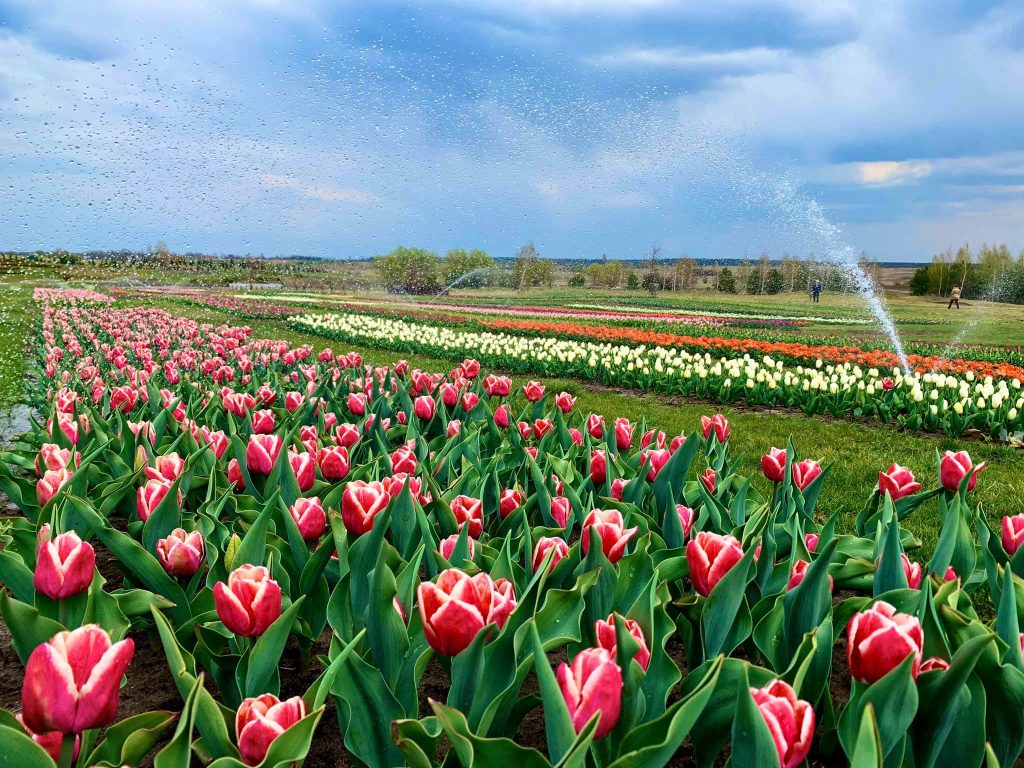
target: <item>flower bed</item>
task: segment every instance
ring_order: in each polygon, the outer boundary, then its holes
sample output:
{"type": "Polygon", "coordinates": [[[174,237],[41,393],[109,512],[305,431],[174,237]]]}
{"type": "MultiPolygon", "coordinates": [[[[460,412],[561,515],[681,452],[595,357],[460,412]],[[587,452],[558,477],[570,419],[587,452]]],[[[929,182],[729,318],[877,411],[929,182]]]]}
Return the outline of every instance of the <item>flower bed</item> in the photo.
{"type": "Polygon", "coordinates": [[[292,319],[294,327],[341,341],[452,358],[469,354],[497,367],[543,374],[576,376],[612,385],[688,395],[727,402],[741,401],[754,405],[795,407],[809,414],[824,413],[839,417],[872,418],[885,423],[897,423],[911,430],[942,431],[954,436],[974,427],[999,438],[1020,428],[1024,403],[1020,379],[979,379],[970,368],[962,376],[932,372],[903,375],[896,369],[866,367],[850,362],[834,364],[818,359],[807,365],[788,365],[769,356],[732,355],[720,357],[662,346],[603,344],[552,337],[526,337],[502,333],[476,332],[356,314],[303,315],[292,319]]]}
{"type": "Polygon", "coordinates": [[[719,415],[704,418],[691,434],[674,436],[576,411],[574,399],[532,380],[520,388],[468,358],[448,374],[364,366],[360,358],[254,338],[246,328],[202,325],[155,310],[82,308],[51,299],[43,305],[35,401],[45,417],[18,451],[3,454],[0,487],[22,511],[2,528],[0,611],[25,672],[20,714],[0,712],[0,749],[13,766],[136,765],[157,750],[156,766],[291,766],[336,733],[353,759],[367,766],[646,766],[729,761],[738,768],[815,764],[1012,765],[1024,747],[1024,659],[1017,594],[1024,585],[1024,516],[1004,518],[1001,533],[991,531],[971,492],[985,477],[965,452],[944,454],[933,472],[884,466],[855,518],[837,531],[839,511],[816,508],[821,489],[834,471],[787,446],[764,455],[759,478],[742,477],[729,447],[731,425],[719,415]],[[119,685],[136,651],[151,641],[160,645],[180,699],[179,712],[155,712],[118,720],[119,685]],[[938,546],[924,559],[907,525],[926,510],[942,518],[938,546]],[[311,686],[298,692],[279,662],[286,647],[298,646],[316,672],[311,686]],[[995,616],[984,622],[973,605],[980,589],[991,595],[995,616]],[[114,584],[98,572],[99,554],[125,575],[114,584]],[[330,700],[337,720],[322,719],[330,700]]]}

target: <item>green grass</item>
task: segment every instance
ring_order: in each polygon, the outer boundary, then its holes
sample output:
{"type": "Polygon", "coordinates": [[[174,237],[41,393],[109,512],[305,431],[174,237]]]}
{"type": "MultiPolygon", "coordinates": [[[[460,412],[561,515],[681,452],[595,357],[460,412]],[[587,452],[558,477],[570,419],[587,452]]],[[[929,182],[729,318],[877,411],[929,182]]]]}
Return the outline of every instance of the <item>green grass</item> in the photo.
{"type": "Polygon", "coordinates": [[[0,412],[23,400],[25,383],[24,374],[25,352],[25,341],[31,325],[33,317],[31,299],[33,286],[25,283],[0,283],[0,412]]]}

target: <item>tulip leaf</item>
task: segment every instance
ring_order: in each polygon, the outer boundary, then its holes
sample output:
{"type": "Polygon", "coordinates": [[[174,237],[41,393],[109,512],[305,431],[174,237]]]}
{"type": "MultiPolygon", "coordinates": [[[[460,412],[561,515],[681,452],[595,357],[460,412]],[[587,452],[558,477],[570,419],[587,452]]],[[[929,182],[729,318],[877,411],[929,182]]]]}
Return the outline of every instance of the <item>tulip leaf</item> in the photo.
{"type": "Polygon", "coordinates": [[[23,730],[10,726],[0,726],[0,768],[54,768],[55,763],[45,750],[40,746],[23,730]]]}
{"type": "Polygon", "coordinates": [[[157,506],[144,522],[142,532],[142,543],[145,549],[149,552],[155,551],[157,541],[167,536],[175,529],[181,527],[181,505],[178,499],[178,493],[185,477],[184,473],[173,482],[157,506]]]}
{"type": "Polygon", "coordinates": [[[310,713],[276,737],[272,741],[260,768],[289,768],[300,763],[308,754],[316,727],[324,711],[322,707],[310,713]]]}
{"type": "Polygon", "coordinates": [[[854,746],[850,761],[851,768],[883,768],[884,762],[881,746],[881,740],[873,706],[869,704],[865,708],[854,746]]]}
{"type": "Polygon", "coordinates": [[[397,593],[397,583],[393,573],[386,563],[385,550],[381,548],[376,566],[370,575],[370,597],[366,618],[367,636],[373,657],[376,661],[391,689],[395,690],[403,659],[409,647],[409,639],[404,622],[394,604],[397,593]]]}
{"type": "Polygon", "coordinates": [[[319,708],[324,704],[340,668],[354,651],[367,631],[364,629],[331,660],[327,668],[307,690],[303,697],[308,712],[319,708]]]}
{"type": "MultiPolygon", "coordinates": [[[[721,579],[715,586],[705,601],[701,613],[701,628],[704,659],[710,659],[723,652],[727,653],[733,649],[727,645],[737,646],[745,637],[738,637],[733,628],[745,620],[748,625],[751,621],[749,611],[745,606],[745,591],[747,586],[749,570],[755,554],[755,547],[749,546],[741,558],[721,579]]],[[[749,634],[749,628],[744,632],[738,634],[749,634]]]]}
{"type": "MultiPolygon", "coordinates": [[[[244,681],[239,679],[239,687],[245,697],[258,696],[268,692],[278,695],[279,691],[279,665],[281,656],[290,633],[296,616],[305,598],[304,594],[291,604],[256,640],[247,653],[248,664],[244,674],[244,681]]],[[[240,670],[247,665],[243,662],[239,667],[240,670]]]]}
{"type": "Polygon", "coordinates": [[[7,548],[0,552],[0,581],[20,602],[31,603],[35,601],[34,571],[26,565],[22,557],[7,548]]]}
{"type": "Polygon", "coordinates": [[[493,766],[514,765],[518,768],[549,768],[550,764],[537,750],[520,746],[510,739],[506,738],[480,737],[471,731],[464,715],[456,709],[432,701],[431,704],[438,722],[451,743],[451,748],[464,768],[489,768],[493,766]]]}
{"type": "Polygon", "coordinates": [[[909,654],[904,661],[870,686],[854,681],[855,689],[846,708],[840,718],[838,730],[841,743],[846,754],[851,756],[859,731],[864,708],[870,704],[874,707],[881,737],[883,756],[887,757],[907,736],[908,729],[914,718],[918,708],[919,694],[911,672],[915,659],[913,654],[909,654]]]}
{"type": "Polygon", "coordinates": [[[1004,567],[1001,591],[997,607],[995,628],[998,635],[1008,647],[1003,656],[1003,663],[1013,666],[1024,672],[1024,653],[1021,648],[1019,617],[1017,602],[1015,592],[1015,577],[1009,567],[1004,567]]]}
{"type": "Polygon", "coordinates": [[[752,697],[747,668],[745,666],[740,672],[736,696],[736,707],[732,730],[731,765],[735,768],[779,768],[779,755],[771,733],[765,720],[752,697]]]}
{"type": "Polygon", "coordinates": [[[787,592],[783,599],[785,618],[783,626],[787,654],[791,656],[802,641],[804,635],[820,625],[829,611],[832,605],[828,571],[838,540],[833,538],[815,556],[808,567],[800,584],[787,592]]]}
{"type": "MultiPolygon", "coordinates": [[[[899,523],[893,515],[885,525],[881,543],[878,564],[873,583],[873,595],[877,597],[882,594],[897,589],[906,589],[908,585],[901,557],[902,552],[899,539],[899,523]]],[[[891,498],[886,494],[885,504],[891,507],[891,498]]],[[[884,718],[879,715],[879,722],[884,724],[884,718]]]]}
{"type": "Polygon", "coordinates": [[[11,598],[4,590],[0,590],[0,615],[12,636],[12,645],[21,662],[25,664],[34,649],[66,629],[60,623],[41,616],[35,607],[11,598]]]}
{"type": "Polygon", "coordinates": [[[392,692],[378,669],[353,653],[339,667],[330,692],[336,699],[338,721],[344,737],[344,744],[350,752],[369,766],[387,765],[401,765],[402,755],[391,741],[386,724],[408,716],[392,692]]]}
{"type": "Polygon", "coordinates": [[[554,673],[547,659],[535,623],[531,622],[531,633],[534,661],[534,667],[540,689],[544,710],[547,745],[552,762],[557,763],[569,752],[577,735],[569,712],[554,673]]]}
{"type": "Polygon", "coordinates": [[[421,720],[409,719],[398,720],[392,723],[391,728],[392,739],[405,758],[409,768],[434,768],[436,755],[440,744],[445,734],[438,719],[432,716],[421,720]]]}
{"type": "Polygon", "coordinates": [[[181,715],[171,740],[155,757],[153,762],[154,768],[189,768],[191,757],[191,751],[199,690],[203,684],[203,677],[199,676],[185,700],[181,715]]]}

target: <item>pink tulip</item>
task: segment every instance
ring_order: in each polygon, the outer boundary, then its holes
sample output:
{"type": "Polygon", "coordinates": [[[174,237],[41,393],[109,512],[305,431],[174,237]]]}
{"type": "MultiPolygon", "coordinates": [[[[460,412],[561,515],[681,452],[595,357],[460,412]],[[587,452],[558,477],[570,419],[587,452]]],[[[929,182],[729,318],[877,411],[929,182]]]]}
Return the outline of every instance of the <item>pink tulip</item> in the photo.
{"type": "Polygon", "coordinates": [[[565,414],[569,414],[573,409],[576,399],[569,393],[564,391],[557,394],[554,399],[554,404],[565,414]]]}
{"type": "Polygon", "coordinates": [[[407,447],[403,447],[396,450],[390,457],[390,462],[392,474],[403,473],[411,475],[415,473],[418,465],[418,461],[415,452],[411,449],[407,447]]]}
{"type": "Polygon", "coordinates": [[[304,541],[316,541],[325,533],[327,523],[326,516],[320,499],[316,497],[297,499],[294,504],[289,507],[289,513],[295,522],[304,541]]]}
{"type": "Polygon", "coordinates": [[[581,538],[582,551],[585,556],[589,550],[592,529],[597,532],[600,539],[604,555],[610,562],[615,563],[619,561],[625,552],[628,542],[638,531],[637,527],[626,529],[622,513],[614,509],[593,509],[584,520],[581,538]]]}
{"type": "Polygon", "coordinates": [[[865,611],[854,615],[848,626],[848,663],[853,677],[863,683],[874,683],[901,664],[909,655],[914,657],[911,673],[916,680],[922,657],[923,633],[919,620],[914,616],[897,612],[895,607],[880,600],[865,611]]]}
{"type": "Polygon", "coordinates": [[[693,509],[682,504],[676,504],[676,512],[684,535],[684,539],[689,537],[696,519],[693,509]]]}
{"type": "Polygon", "coordinates": [[[532,380],[522,387],[523,394],[529,402],[539,402],[544,396],[545,390],[546,388],[537,381],[532,380]]]}
{"type": "Polygon", "coordinates": [[[441,572],[436,583],[422,582],[418,588],[418,602],[425,636],[432,649],[444,655],[453,656],[463,651],[489,622],[494,586],[489,576],[482,572],[472,577],[457,568],[451,568],[441,572]]]}
{"type": "Polygon", "coordinates": [[[552,570],[569,552],[569,548],[566,542],[560,537],[540,537],[535,544],[531,563],[533,572],[537,572],[543,563],[549,552],[554,551],[549,567],[552,570]]]}
{"type": "Polygon", "coordinates": [[[507,397],[511,391],[511,382],[509,378],[504,376],[497,376],[492,374],[485,377],[483,381],[483,387],[488,396],[495,397],[507,397]]]}
{"type": "Polygon", "coordinates": [[[709,467],[702,474],[698,476],[698,479],[703,485],[709,493],[713,495],[717,481],[717,474],[713,468],[709,467]]]}
{"type": "Polygon", "coordinates": [[[184,578],[191,578],[199,569],[203,563],[205,550],[204,540],[201,532],[197,530],[187,533],[184,529],[176,528],[169,536],[156,542],[156,553],[161,564],[168,573],[174,576],[184,578]]]}
{"type": "Polygon", "coordinates": [[[587,417],[586,427],[588,432],[592,438],[597,439],[603,438],[605,421],[603,416],[598,414],[592,414],[587,417]]]}
{"type": "Polygon", "coordinates": [[[347,449],[351,448],[360,438],[359,428],[355,424],[347,423],[341,423],[336,427],[334,435],[335,442],[339,445],[347,449]]]}
{"type": "Polygon", "coordinates": [[[950,667],[950,663],[946,660],[937,656],[933,656],[924,661],[921,666],[920,671],[922,673],[934,671],[947,671],[950,667]]]}
{"type": "Polygon", "coordinates": [[[722,535],[711,532],[702,531],[686,544],[686,553],[691,579],[697,592],[706,597],[731,568],[739,562],[743,555],[743,551],[739,541],[731,535],[722,535]]]}
{"type": "Polygon", "coordinates": [[[494,411],[493,420],[496,426],[502,429],[508,428],[511,420],[511,409],[508,404],[502,404],[494,411]]]}
{"type": "MultiPolygon", "coordinates": [[[[55,763],[59,763],[63,742],[63,734],[59,731],[53,731],[38,733],[31,730],[25,723],[22,715],[18,714],[16,718],[20,725],[36,744],[40,746],[51,758],[55,763]]],[[[81,742],[81,735],[76,733],[72,758],[73,762],[77,760],[80,752],[81,742]]]]}
{"type": "Polygon", "coordinates": [[[768,453],[762,456],[761,463],[762,472],[768,480],[774,483],[782,483],[785,477],[785,466],[787,455],[786,450],[772,447],[768,453]]]}
{"type": "Polygon", "coordinates": [[[465,495],[459,495],[452,500],[449,505],[458,525],[459,530],[468,523],[469,527],[469,535],[474,538],[479,538],[482,532],[483,524],[482,501],[465,495]]]}
{"type": "Polygon", "coordinates": [[[614,425],[614,432],[616,440],[616,446],[619,451],[626,451],[631,447],[632,443],[634,426],[627,418],[616,418],[614,425]]]}
{"type": "Polygon", "coordinates": [[[348,395],[347,406],[349,412],[356,416],[360,416],[364,414],[366,410],[366,394],[359,392],[353,392],[348,395]]]}
{"type": "Polygon", "coordinates": [[[461,372],[463,376],[468,379],[474,379],[479,375],[481,367],[479,361],[467,357],[460,365],[461,372]]]}
{"type": "Polygon", "coordinates": [[[286,410],[290,413],[292,413],[299,409],[304,403],[305,399],[301,392],[293,391],[288,391],[285,396],[285,404],[286,410]]]}
{"type": "MultiPolygon", "coordinates": [[[[617,659],[617,640],[614,617],[613,613],[604,621],[599,620],[595,621],[595,632],[598,646],[608,651],[612,659],[617,659]]],[[[639,643],[640,647],[635,653],[633,657],[639,664],[643,670],[647,671],[650,661],[650,653],[641,627],[634,619],[624,619],[625,628],[632,637],[639,643]]]]}
{"type": "Polygon", "coordinates": [[[256,766],[263,762],[273,741],[306,716],[306,707],[302,698],[298,696],[282,701],[277,696],[268,693],[257,697],[244,699],[237,712],[235,722],[235,729],[240,754],[244,763],[251,766],[256,766]]]}
{"type": "Polygon", "coordinates": [[[879,490],[882,495],[888,493],[894,501],[913,494],[920,490],[921,484],[915,481],[914,475],[909,469],[898,464],[893,463],[886,472],[879,472],[878,483],[879,490]]]}
{"type": "Polygon", "coordinates": [[[368,482],[360,480],[348,482],[342,495],[341,508],[342,521],[349,532],[356,535],[362,535],[372,530],[376,516],[386,508],[391,498],[381,482],[368,482]]]}
{"type": "Polygon", "coordinates": [[[919,590],[922,578],[922,568],[920,563],[910,561],[909,557],[905,553],[901,553],[901,559],[904,575],[908,583],[909,588],[919,590]]]}
{"type": "Polygon", "coordinates": [[[552,517],[559,526],[564,529],[568,521],[569,516],[571,513],[571,501],[566,497],[560,496],[556,496],[551,498],[551,513],[552,517]]]}
{"type": "Polygon", "coordinates": [[[812,706],[806,701],[798,699],[795,690],[782,680],[776,680],[763,688],[750,688],[751,694],[760,713],[768,727],[778,752],[780,768],[795,768],[804,762],[811,749],[815,728],[815,714],[812,706]]]}
{"type": "Polygon", "coordinates": [[[539,440],[553,428],[553,422],[549,419],[542,419],[535,419],[532,429],[534,436],[539,440]]]}
{"type": "Polygon", "coordinates": [[[252,430],[258,434],[269,434],[273,433],[276,427],[273,411],[267,409],[254,411],[251,418],[252,430]]]}
{"type": "Polygon", "coordinates": [[[563,662],[557,670],[557,679],[575,729],[578,734],[595,715],[600,713],[594,739],[600,739],[610,733],[618,721],[620,713],[623,683],[622,673],[611,654],[605,648],[589,648],[578,653],[573,659],[571,665],[563,662]]]}
{"type": "Polygon", "coordinates": [[[237,490],[244,490],[246,486],[239,463],[237,459],[231,459],[228,464],[227,469],[227,480],[232,487],[237,490]]]}
{"type": "Polygon", "coordinates": [[[145,522],[158,507],[172,487],[172,483],[166,480],[158,479],[150,479],[141,487],[137,489],[137,502],[136,511],[140,520],[145,522]]]}
{"type": "Polygon", "coordinates": [[[316,464],[314,455],[308,452],[298,452],[289,450],[288,456],[290,465],[294,474],[298,486],[301,492],[305,493],[311,488],[315,481],[315,474],[316,464]]]}
{"type": "Polygon", "coordinates": [[[817,461],[807,459],[793,464],[792,469],[792,475],[794,484],[802,491],[806,489],[811,483],[816,478],[820,475],[822,471],[820,465],[817,461]]]}
{"type": "Polygon", "coordinates": [[[46,470],[55,471],[67,468],[71,461],[71,450],[60,448],[57,444],[51,443],[46,443],[41,446],[39,454],[36,458],[35,463],[36,472],[38,477],[42,477],[46,470]]]}
{"type": "Polygon", "coordinates": [[[809,553],[814,553],[820,539],[820,535],[816,533],[806,533],[804,536],[805,547],[809,553]]]}
{"type": "Polygon", "coordinates": [[[622,501],[626,484],[628,482],[623,478],[617,478],[611,482],[611,496],[618,501],[622,501]]]}
{"type": "Polygon", "coordinates": [[[72,478],[72,472],[66,468],[62,468],[57,470],[47,470],[39,480],[36,485],[36,490],[37,500],[40,506],[45,506],[48,501],[72,478]]]}
{"type": "Polygon", "coordinates": [[[67,734],[104,727],[113,721],[117,711],[120,683],[133,656],[134,644],[129,638],[112,645],[109,635],[98,625],[90,624],[74,630],[60,632],[33,650],[26,665],[22,694],[22,716],[26,726],[36,733],[56,731],[67,734]]]}
{"type": "Polygon", "coordinates": [[[590,479],[594,485],[601,485],[606,481],[607,475],[607,466],[606,451],[601,449],[591,451],[590,468],[590,479]]]}
{"type": "Polygon", "coordinates": [[[472,392],[466,392],[462,395],[461,402],[462,410],[467,414],[475,408],[480,399],[476,393],[472,392]]]}
{"type": "Polygon", "coordinates": [[[522,495],[517,489],[504,489],[500,495],[499,504],[499,513],[502,518],[506,518],[522,505],[522,495]]]}
{"type": "Polygon", "coordinates": [[[973,490],[976,484],[978,474],[986,467],[985,461],[975,467],[969,454],[965,451],[954,452],[946,451],[940,462],[940,478],[943,488],[951,492],[956,492],[965,477],[970,476],[967,487],[968,492],[973,490]]]}
{"type": "Polygon", "coordinates": [[[166,480],[172,482],[178,478],[183,472],[185,463],[177,452],[172,452],[168,454],[154,457],[154,467],[146,467],[145,472],[148,479],[166,480]]]}
{"type": "Polygon", "coordinates": [[[451,419],[446,428],[446,437],[450,440],[456,437],[461,431],[462,424],[460,419],[451,419]]]}
{"type": "Polygon", "coordinates": [[[1001,526],[1001,536],[1003,548],[1010,557],[1014,556],[1024,541],[1024,513],[1011,516],[1003,516],[1001,526]]]}
{"type": "Polygon", "coordinates": [[[667,463],[671,457],[670,452],[666,449],[648,450],[643,451],[642,456],[646,459],[648,467],[646,478],[648,482],[653,482],[657,475],[667,463]]]}
{"type": "Polygon", "coordinates": [[[574,428],[569,428],[569,432],[572,442],[576,445],[583,445],[584,441],[584,438],[582,434],[578,429],[574,428]]]}
{"type": "Polygon", "coordinates": [[[283,445],[283,440],[280,436],[271,434],[265,435],[255,434],[250,436],[246,451],[246,464],[249,472],[264,475],[269,475],[277,461],[278,457],[283,445]]]}
{"type": "MultiPolygon", "coordinates": [[[[450,561],[453,555],[461,534],[453,534],[440,541],[438,550],[444,559],[450,561]]],[[[469,559],[473,559],[475,552],[475,540],[471,537],[467,537],[469,559]]]]}
{"type": "Polygon", "coordinates": [[[342,480],[347,476],[350,467],[348,450],[341,446],[327,446],[318,450],[317,458],[321,474],[328,481],[342,480]]]}
{"type": "Polygon", "coordinates": [[[424,395],[416,398],[413,404],[413,412],[421,421],[428,421],[433,418],[436,410],[436,403],[432,397],[424,395]]]}
{"type": "Polygon", "coordinates": [[[701,427],[704,439],[708,440],[713,432],[719,443],[723,443],[728,439],[730,432],[729,424],[726,418],[721,414],[715,414],[713,417],[701,416],[701,427]]]}
{"type": "Polygon", "coordinates": [[[35,590],[54,600],[64,600],[85,591],[89,588],[95,574],[95,552],[91,544],[85,542],[73,531],[63,533],[50,540],[50,526],[46,523],[37,531],[36,562],[33,580],[35,590]]]}
{"type": "Polygon", "coordinates": [[[214,603],[219,618],[228,629],[238,635],[249,637],[257,637],[263,634],[282,613],[282,595],[280,587],[270,576],[269,569],[261,566],[243,565],[230,572],[227,583],[217,581],[213,590],[214,603]]]}
{"type": "Polygon", "coordinates": [[[499,629],[503,628],[509,616],[517,606],[517,602],[512,582],[503,578],[493,581],[491,601],[491,607],[488,619],[489,623],[495,623],[499,629]]]}
{"type": "Polygon", "coordinates": [[[523,421],[518,421],[516,426],[522,440],[528,440],[532,438],[533,434],[533,427],[529,422],[523,421]]]}
{"type": "MultiPolygon", "coordinates": [[[[792,590],[804,580],[807,570],[810,566],[810,562],[803,560],[798,560],[793,566],[787,586],[787,590],[792,590]]],[[[829,583],[829,591],[832,592],[834,588],[834,582],[833,578],[830,574],[828,577],[829,583]]]]}

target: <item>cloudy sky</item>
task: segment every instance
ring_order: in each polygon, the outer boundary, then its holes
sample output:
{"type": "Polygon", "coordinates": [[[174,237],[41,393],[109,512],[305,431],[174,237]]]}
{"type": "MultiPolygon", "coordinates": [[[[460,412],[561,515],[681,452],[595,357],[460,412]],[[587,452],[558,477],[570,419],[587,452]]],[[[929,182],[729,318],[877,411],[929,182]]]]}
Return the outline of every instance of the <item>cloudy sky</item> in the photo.
{"type": "Polygon", "coordinates": [[[0,15],[0,248],[143,248],[162,239],[174,250],[366,257],[404,243],[432,248],[477,247],[506,256],[531,239],[545,256],[639,258],[655,243],[669,256],[723,257],[861,248],[880,260],[922,260],[957,242],[1007,241],[1015,251],[1024,248],[1024,8],[1018,0],[440,0],[418,3],[305,0],[96,0],[89,2],[5,1],[0,15]]]}

